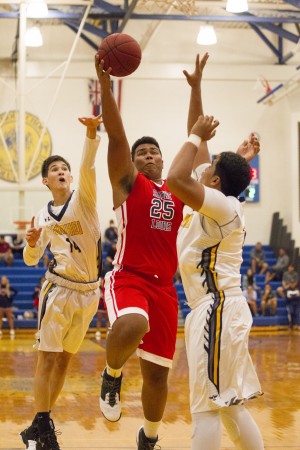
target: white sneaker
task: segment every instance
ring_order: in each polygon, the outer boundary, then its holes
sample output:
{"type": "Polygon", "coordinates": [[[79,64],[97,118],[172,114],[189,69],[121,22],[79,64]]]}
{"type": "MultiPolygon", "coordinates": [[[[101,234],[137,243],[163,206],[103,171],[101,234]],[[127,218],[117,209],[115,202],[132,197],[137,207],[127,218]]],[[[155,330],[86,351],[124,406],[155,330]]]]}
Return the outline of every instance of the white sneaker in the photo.
{"type": "Polygon", "coordinates": [[[10,329],[10,335],[13,336],[15,335],[15,330],[14,329],[10,329]]]}
{"type": "Polygon", "coordinates": [[[120,393],[122,380],[122,376],[115,378],[108,375],[105,367],[102,376],[102,381],[101,392],[99,400],[100,405],[100,409],[105,418],[109,421],[114,422],[118,421],[121,417],[121,408],[120,393]]]}

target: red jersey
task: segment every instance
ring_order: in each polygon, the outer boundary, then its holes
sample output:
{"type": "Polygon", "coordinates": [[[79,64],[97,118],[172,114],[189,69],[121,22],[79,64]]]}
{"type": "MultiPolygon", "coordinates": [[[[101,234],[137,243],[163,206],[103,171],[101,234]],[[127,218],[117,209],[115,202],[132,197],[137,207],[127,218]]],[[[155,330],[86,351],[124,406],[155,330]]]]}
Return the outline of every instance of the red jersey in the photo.
{"type": "Polygon", "coordinates": [[[139,172],[132,189],[125,202],[115,210],[118,223],[118,238],[116,255],[113,264],[134,272],[156,278],[158,282],[171,282],[178,267],[176,247],[177,232],[182,220],[183,208],[183,203],[168,190],[165,180],[160,186],[143,175],[139,172]]]}

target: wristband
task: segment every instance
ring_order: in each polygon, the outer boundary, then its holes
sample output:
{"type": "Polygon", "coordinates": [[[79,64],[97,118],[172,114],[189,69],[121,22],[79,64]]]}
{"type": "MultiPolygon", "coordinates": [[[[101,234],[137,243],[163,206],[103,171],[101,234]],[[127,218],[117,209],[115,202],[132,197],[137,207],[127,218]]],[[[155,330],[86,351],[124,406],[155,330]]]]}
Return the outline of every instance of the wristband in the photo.
{"type": "Polygon", "coordinates": [[[199,148],[201,142],[201,138],[198,135],[194,134],[190,134],[187,140],[187,142],[191,142],[193,144],[198,148],[199,148]]]}

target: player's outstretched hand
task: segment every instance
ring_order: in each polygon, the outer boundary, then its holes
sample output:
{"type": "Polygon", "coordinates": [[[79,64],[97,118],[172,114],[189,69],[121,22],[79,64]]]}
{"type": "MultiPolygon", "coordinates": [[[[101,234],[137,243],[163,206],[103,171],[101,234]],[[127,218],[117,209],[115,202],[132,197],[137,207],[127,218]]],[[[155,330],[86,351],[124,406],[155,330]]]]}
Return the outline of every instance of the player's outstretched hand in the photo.
{"type": "Polygon", "coordinates": [[[102,114],[100,114],[96,116],[82,117],[78,118],[79,122],[89,128],[95,128],[97,129],[100,124],[103,123],[102,116],[102,114]]]}
{"type": "Polygon", "coordinates": [[[36,229],[34,226],[34,221],[35,217],[33,216],[31,220],[31,223],[30,228],[27,229],[26,233],[25,238],[27,242],[30,247],[35,247],[36,244],[41,234],[42,228],[40,228],[36,229]]]}
{"type": "Polygon", "coordinates": [[[203,115],[199,116],[197,121],[193,126],[191,130],[191,134],[195,134],[199,136],[200,137],[202,141],[207,141],[211,139],[215,136],[216,132],[216,129],[219,125],[219,121],[215,120],[213,116],[201,116],[203,115]]]}
{"type": "Polygon", "coordinates": [[[188,83],[191,87],[195,87],[199,86],[201,81],[202,77],[203,70],[210,55],[206,52],[200,61],[200,57],[199,54],[196,55],[195,68],[193,73],[189,73],[185,70],[183,70],[183,74],[184,74],[186,78],[188,83]]]}
{"type": "Polygon", "coordinates": [[[236,153],[245,158],[247,162],[249,162],[256,157],[260,150],[260,144],[259,140],[254,133],[251,133],[250,138],[243,141],[243,142],[238,148],[236,153]]]}
{"type": "Polygon", "coordinates": [[[111,83],[110,74],[112,70],[110,66],[105,72],[104,67],[104,60],[101,60],[99,55],[100,54],[96,53],[95,58],[95,66],[97,75],[102,89],[110,89],[111,87],[111,83]]]}

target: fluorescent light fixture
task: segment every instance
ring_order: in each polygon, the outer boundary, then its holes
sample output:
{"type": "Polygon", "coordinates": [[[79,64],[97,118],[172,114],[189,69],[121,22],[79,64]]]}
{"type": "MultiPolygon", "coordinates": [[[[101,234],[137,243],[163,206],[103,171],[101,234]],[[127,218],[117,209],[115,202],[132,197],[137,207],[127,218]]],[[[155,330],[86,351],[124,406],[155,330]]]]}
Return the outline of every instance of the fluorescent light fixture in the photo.
{"type": "Polygon", "coordinates": [[[200,25],[200,30],[197,39],[197,44],[202,45],[213,45],[217,43],[217,37],[213,26],[211,25],[202,25],[201,27],[200,25]]]}
{"type": "Polygon", "coordinates": [[[30,0],[27,7],[27,17],[30,18],[40,18],[47,17],[48,15],[48,8],[46,2],[43,0],[30,0]]]}
{"type": "Polygon", "coordinates": [[[29,28],[26,30],[25,41],[25,45],[28,47],[39,47],[43,45],[43,38],[39,28],[35,26],[36,27],[29,28]]]}
{"type": "Polygon", "coordinates": [[[226,11],[234,13],[239,13],[248,11],[248,4],[247,0],[227,0],[226,11]]]}

